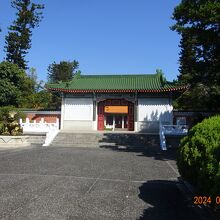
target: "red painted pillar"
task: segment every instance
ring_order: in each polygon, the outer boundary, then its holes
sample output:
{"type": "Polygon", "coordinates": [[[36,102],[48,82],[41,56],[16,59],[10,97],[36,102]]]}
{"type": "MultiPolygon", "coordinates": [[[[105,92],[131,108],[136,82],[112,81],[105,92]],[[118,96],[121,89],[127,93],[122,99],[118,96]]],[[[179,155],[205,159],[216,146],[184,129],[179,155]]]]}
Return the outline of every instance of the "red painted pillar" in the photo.
{"type": "Polygon", "coordinates": [[[101,103],[98,103],[98,130],[104,130],[104,106],[103,102],[99,102],[101,103]]]}
{"type": "Polygon", "coordinates": [[[128,130],[130,131],[134,131],[134,104],[133,103],[129,103],[128,106],[128,130]]]}

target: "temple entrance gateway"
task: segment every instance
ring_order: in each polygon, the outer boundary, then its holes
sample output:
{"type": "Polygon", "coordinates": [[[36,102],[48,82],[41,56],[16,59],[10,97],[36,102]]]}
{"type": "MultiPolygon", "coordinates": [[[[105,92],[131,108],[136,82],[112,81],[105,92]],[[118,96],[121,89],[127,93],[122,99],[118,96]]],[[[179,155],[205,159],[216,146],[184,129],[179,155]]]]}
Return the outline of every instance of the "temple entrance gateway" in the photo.
{"type": "Polygon", "coordinates": [[[134,129],[134,113],[133,108],[134,110],[134,105],[133,103],[123,99],[108,99],[98,103],[98,130],[114,130],[112,131],[119,130],[126,130],[133,131],[134,129]]]}
{"type": "Polygon", "coordinates": [[[47,89],[51,91],[58,92],[62,95],[61,114],[61,130],[88,131],[122,129],[130,131],[156,133],[158,133],[160,124],[172,124],[172,112],[173,108],[172,103],[172,93],[177,91],[186,90],[188,86],[178,86],[172,83],[165,81],[163,76],[159,73],[153,74],[146,74],[98,75],[81,75],[79,71],[69,82],[62,82],[51,84],[47,84],[47,89]]]}

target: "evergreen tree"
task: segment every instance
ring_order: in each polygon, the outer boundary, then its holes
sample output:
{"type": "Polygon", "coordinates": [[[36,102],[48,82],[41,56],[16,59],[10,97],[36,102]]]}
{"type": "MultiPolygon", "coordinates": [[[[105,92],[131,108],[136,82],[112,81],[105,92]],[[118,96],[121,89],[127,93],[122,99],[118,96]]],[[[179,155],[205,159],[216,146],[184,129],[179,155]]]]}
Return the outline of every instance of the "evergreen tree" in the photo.
{"type": "Polygon", "coordinates": [[[171,28],[178,32],[182,36],[180,44],[181,49],[180,56],[180,69],[179,82],[181,83],[188,84],[190,87],[178,100],[179,107],[188,109],[211,110],[220,109],[220,103],[216,100],[220,100],[220,24],[220,4],[219,0],[182,0],[180,4],[174,9],[173,18],[177,23],[171,28]]]}
{"type": "Polygon", "coordinates": [[[13,8],[15,8],[17,11],[16,15],[17,17],[15,21],[13,21],[13,24],[8,28],[9,30],[8,34],[5,39],[6,39],[6,44],[5,48],[6,56],[6,60],[13,63],[17,64],[20,68],[25,69],[27,69],[27,61],[25,60],[25,56],[28,52],[28,51],[31,47],[31,43],[32,29],[39,25],[40,20],[41,22],[42,16],[42,10],[44,7],[44,5],[40,4],[31,3],[31,0],[12,0],[11,4],[13,8]]]}
{"type": "Polygon", "coordinates": [[[62,61],[59,63],[55,63],[55,62],[49,65],[48,70],[48,79],[50,83],[55,83],[61,81],[67,81],[71,80],[79,66],[79,62],[75,60],[71,62],[69,61],[62,61]]]}
{"type": "Polygon", "coordinates": [[[180,43],[181,50],[180,57],[180,69],[179,67],[180,74],[178,77],[179,81],[182,83],[186,84],[190,82],[191,83],[193,83],[192,78],[193,74],[194,76],[195,74],[196,55],[193,49],[193,45],[194,43],[192,38],[188,33],[187,35],[187,31],[185,31],[182,33],[182,37],[180,43]]]}
{"type": "MultiPolygon", "coordinates": [[[[79,67],[79,62],[75,60],[72,61],[62,61],[59,63],[55,63],[55,62],[49,65],[48,70],[48,83],[56,83],[60,81],[70,81],[77,72],[76,71],[79,67]]],[[[54,109],[60,109],[61,103],[61,98],[60,93],[53,92],[52,95],[51,99],[51,103],[50,107],[54,109]]]]}

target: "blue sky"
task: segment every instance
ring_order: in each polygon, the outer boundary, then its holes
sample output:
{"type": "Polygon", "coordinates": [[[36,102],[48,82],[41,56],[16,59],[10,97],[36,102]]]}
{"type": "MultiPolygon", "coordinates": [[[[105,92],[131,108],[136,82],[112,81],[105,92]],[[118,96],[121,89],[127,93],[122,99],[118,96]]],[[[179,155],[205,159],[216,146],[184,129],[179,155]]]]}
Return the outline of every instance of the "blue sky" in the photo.
{"type": "MultiPolygon", "coordinates": [[[[80,69],[83,74],[135,74],[155,73],[156,69],[158,68],[163,70],[167,79],[171,80],[175,79],[178,74],[179,44],[180,36],[175,32],[171,31],[169,27],[173,24],[171,18],[174,7],[180,3],[180,0],[74,0],[33,0],[36,2],[45,4],[44,17],[38,28],[34,29],[32,40],[32,46],[27,57],[29,67],[33,67],[37,69],[38,78],[46,81],[47,77],[47,69],[49,64],[63,60],[78,60],[80,64],[80,69]]],[[[0,5],[0,26],[2,30],[0,34],[0,60],[4,60],[5,54],[3,51],[4,45],[4,38],[7,33],[7,28],[11,23],[15,17],[15,10],[10,7],[10,0],[1,0],[0,5]]]]}

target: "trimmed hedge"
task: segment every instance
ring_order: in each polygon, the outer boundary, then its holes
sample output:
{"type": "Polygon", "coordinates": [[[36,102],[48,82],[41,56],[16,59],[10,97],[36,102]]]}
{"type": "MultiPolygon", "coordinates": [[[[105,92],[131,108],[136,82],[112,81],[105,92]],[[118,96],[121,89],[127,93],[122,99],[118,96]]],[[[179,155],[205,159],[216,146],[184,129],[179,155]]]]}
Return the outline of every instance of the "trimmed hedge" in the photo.
{"type": "Polygon", "coordinates": [[[220,116],[215,116],[208,119],[203,120],[202,122],[196,125],[190,130],[188,135],[181,140],[177,163],[179,171],[182,177],[187,180],[198,189],[199,193],[215,198],[215,196],[220,196],[220,116]]]}

